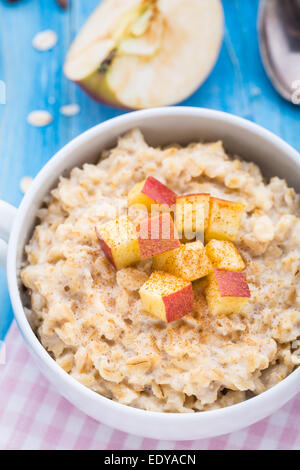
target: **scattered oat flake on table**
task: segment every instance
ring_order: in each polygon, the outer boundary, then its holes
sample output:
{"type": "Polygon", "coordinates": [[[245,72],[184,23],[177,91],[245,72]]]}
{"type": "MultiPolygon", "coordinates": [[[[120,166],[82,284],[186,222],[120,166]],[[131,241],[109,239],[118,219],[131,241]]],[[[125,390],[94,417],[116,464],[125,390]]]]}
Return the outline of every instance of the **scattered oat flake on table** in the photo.
{"type": "Polygon", "coordinates": [[[52,115],[47,111],[41,110],[35,110],[37,111],[32,111],[27,117],[27,122],[33,126],[38,127],[42,127],[47,125],[51,123],[53,119],[52,115]]]}
{"type": "Polygon", "coordinates": [[[60,113],[64,115],[69,117],[77,115],[80,111],[80,106],[77,104],[69,104],[61,107],[60,108],[60,113]]]}
{"type": "Polygon", "coordinates": [[[46,51],[53,48],[56,44],[58,39],[57,35],[54,31],[50,30],[45,30],[40,32],[35,35],[32,41],[32,44],[34,48],[40,51],[46,51]]]}
{"type": "Polygon", "coordinates": [[[251,96],[256,97],[261,95],[262,93],[261,89],[258,87],[252,87],[250,91],[251,95],[251,96]]]}
{"type": "Polygon", "coordinates": [[[20,182],[20,188],[22,192],[23,193],[25,194],[28,190],[33,180],[34,179],[28,176],[26,176],[22,178],[20,182]]]}

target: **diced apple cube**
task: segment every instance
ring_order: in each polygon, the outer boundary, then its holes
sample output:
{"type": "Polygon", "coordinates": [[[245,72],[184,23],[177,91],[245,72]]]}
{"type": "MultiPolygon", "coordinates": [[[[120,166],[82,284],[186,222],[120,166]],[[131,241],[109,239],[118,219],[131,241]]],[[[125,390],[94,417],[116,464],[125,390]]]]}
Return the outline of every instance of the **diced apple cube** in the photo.
{"type": "Polygon", "coordinates": [[[136,229],[134,225],[127,216],[120,216],[122,217],[109,222],[95,230],[101,247],[105,255],[112,265],[117,269],[122,269],[140,261],[140,255],[139,244],[136,229]]]}
{"type": "Polygon", "coordinates": [[[177,195],[166,186],[159,181],[153,177],[148,177],[143,181],[135,185],[131,190],[128,195],[128,206],[137,205],[141,205],[146,207],[149,212],[151,212],[151,208],[153,205],[160,206],[167,209],[172,207],[175,204],[177,195]]]}
{"type": "Polygon", "coordinates": [[[137,228],[138,240],[140,252],[140,256],[142,260],[150,258],[154,256],[174,249],[180,246],[180,241],[172,218],[169,213],[163,213],[156,216],[147,218],[141,222],[137,228]]]}
{"type": "Polygon", "coordinates": [[[206,249],[206,253],[212,264],[214,268],[224,270],[237,271],[241,271],[245,268],[245,264],[239,252],[233,243],[229,241],[221,240],[216,240],[214,239],[209,241],[205,248],[206,249]]]}
{"type": "Polygon", "coordinates": [[[178,196],[176,200],[175,219],[176,228],[182,240],[187,241],[191,241],[195,239],[204,241],[204,230],[207,229],[208,223],[210,194],[190,194],[188,195],[178,196]]]}
{"type": "Polygon", "coordinates": [[[235,241],[240,225],[243,212],[245,208],[244,204],[212,197],[210,199],[209,220],[207,230],[205,230],[205,241],[206,243],[212,239],[235,241]]]}
{"type": "Polygon", "coordinates": [[[206,292],[207,301],[210,313],[214,315],[223,315],[236,314],[240,313],[250,297],[250,290],[244,273],[240,272],[213,269],[215,270],[208,276],[209,282],[206,292]]]}
{"type": "Polygon", "coordinates": [[[154,271],[146,282],[139,291],[143,308],[146,312],[162,321],[169,322],[176,320],[192,312],[194,305],[194,297],[191,283],[167,273],[158,271],[154,271]]]}
{"type": "Polygon", "coordinates": [[[153,268],[156,270],[164,271],[188,281],[192,281],[204,277],[212,271],[212,266],[206,254],[204,246],[200,240],[183,245],[176,249],[155,256],[153,260],[153,268]]]}

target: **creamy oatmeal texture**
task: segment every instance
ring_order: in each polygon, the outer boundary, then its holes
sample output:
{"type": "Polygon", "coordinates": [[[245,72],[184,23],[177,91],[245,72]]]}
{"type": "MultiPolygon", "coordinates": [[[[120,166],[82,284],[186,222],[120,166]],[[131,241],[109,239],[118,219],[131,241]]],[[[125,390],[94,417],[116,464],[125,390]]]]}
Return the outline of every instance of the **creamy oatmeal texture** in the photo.
{"type": "MultiPolygon", "coordinates": [[[[193,412],[223,407],[242,401],[271,387],[288,375],[300,362],[300,348],[297,340],[300,335],[299,263],[300,199],[283,181],[276,177],[266,184],[257,166],[226,155],[221,142],[205,144],[196,142],[183,149],[174,145],[164,149],[148,147],[139,129],[131,131],[120,139],[114,149],[105,152],[97,165],[85,164],[82,169],[75,168],[68,179],[62,178],[46,204],[39,212],[40,221],[26,249],[28,262],[20,275],[31,296],[32,322],[43,345],[62,368],[77,380],[98,393],[124,404],[148,410],[171,412],[193,412]],[[178,194],[208,192],[217,197],[243,202],[246,208],[236,244],[247,264],[246,273],[252,297],[240,315],[214,317],[209,314],[204,294],[204,280],[195,283],[195,308],[193,314],[168,324],[156,320],[142,312],[138,290],[151,274],[151,260],[115,272],[100,249],[94,228],[114,217],[116,205],[126,210],[127,194],[133,185],[150,175],[156,177],[178,194]]],[[[140,220],[141,214],[137,211],[130,214],[135,223],[140,220]]]]}

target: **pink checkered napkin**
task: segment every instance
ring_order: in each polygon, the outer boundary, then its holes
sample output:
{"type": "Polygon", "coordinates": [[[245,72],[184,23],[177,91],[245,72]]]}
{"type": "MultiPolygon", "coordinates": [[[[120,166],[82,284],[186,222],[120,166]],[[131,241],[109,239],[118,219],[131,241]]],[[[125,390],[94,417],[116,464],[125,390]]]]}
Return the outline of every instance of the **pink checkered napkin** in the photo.
{"type": "Polygon", "coordinates": [[[300,449],[300,395],[271,417],[259,423],[239,432],[217,438],[184,442],[178,441],[158,441],[130,435],[110,428],[86,416],[58,394],[36,368],[14,322],[5,340],[6,364],[0,366],[0,449],[26,450],[31,449],[64,449],[68,450],[75,449],[85,450],[90,449],[124,450],[141,449],[177,449],[181,450],[228,449],[300,449]]]}

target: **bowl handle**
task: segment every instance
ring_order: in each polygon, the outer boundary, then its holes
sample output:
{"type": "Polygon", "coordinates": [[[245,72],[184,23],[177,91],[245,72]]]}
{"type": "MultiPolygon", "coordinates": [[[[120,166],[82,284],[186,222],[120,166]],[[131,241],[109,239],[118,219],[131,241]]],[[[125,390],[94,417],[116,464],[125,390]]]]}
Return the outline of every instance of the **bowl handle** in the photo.
{"type": "Polygon", "coordinates": [[[3,201],[0,201],[0,267],[5,268],[6,263],[7,247],[7,243],[9,239],[10,234],[13,223],[17,210],[16,208],[9,204],[3,201]]]}

